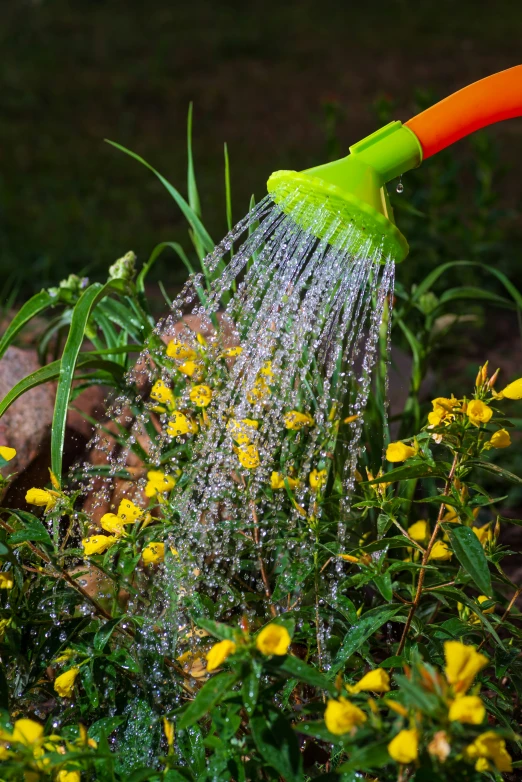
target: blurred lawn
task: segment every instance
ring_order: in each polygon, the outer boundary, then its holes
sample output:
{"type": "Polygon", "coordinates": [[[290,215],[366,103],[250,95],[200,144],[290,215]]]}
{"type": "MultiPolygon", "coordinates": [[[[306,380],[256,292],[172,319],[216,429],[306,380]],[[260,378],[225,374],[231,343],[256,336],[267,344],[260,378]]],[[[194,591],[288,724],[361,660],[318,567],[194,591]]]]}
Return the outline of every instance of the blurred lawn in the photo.
{"type": "MultiPolygon", "coordinates": [[[[194,140],[197,176],[205,220],[216,241],[224,232],[223,141],[230,148],[235,219],[245,213],[251,192],[261,197],[268,174],[278,168],[300,168],[319,163],[335,149],[335,135],[343,139],[345,148],[380,124],[371,105],[383,94],[395,99],[395,117],[405,119],[412,114],[415,88],[421,87],[439,98],[477,78],[521,62],[522,3],[500,0],[495,3],[445,0],[393,0],[358,3],[300,0],[255,2],[196,0],[186,3],[158,0],[149,4],[131,0],[2,0],[0,112],[0,265],[4,289],[17,279],[21,295],[60,280],[72,271],[102,278],[109,263],[132,248],[143,261],[158,241],[185,239],[185,228],[173,202],[150,173],[102,141],[106,136],[140,153],[185,193],[185,127],[188,102],[194,100],[194,140]]],[[[503,202],[519,210],[522,197],[522,121],[515,120],[491,129],[500,150],[498,165],[508,169],[500,187],[503,202]]],[[[165,260],[156,273],[172,284],[185,274],[176,262],[165,260]]],[[[461,142],[457,154],[470,155],[469,142],[461,142]]]]}

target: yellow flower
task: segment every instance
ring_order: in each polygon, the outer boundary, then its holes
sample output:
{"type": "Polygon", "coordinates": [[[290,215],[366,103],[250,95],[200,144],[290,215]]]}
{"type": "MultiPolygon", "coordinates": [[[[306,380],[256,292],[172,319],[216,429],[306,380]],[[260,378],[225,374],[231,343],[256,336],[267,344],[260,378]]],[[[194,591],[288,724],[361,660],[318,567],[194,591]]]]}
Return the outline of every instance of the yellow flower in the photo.
{"type": "Polygon", "coordinates": [[[190,392],[189,396],[191,401],[198,407],[206,407],[210,404],[212,397],[212,392],[211,388],[207,385],[195,385],[190,392]]]}
{"type": "Polygon", "coordinates": [[[156,564],[163,562],[165,554],[165,544],[162,542],[151,542],[142,550],[142,558],[145,565],[156,564]]]}
{"type": "Polygon", "coordinates": [[[35,488],[31,488],[27,492],[25,497],[26,503],[41,507],[45,507],[46,512],[50,511],[56,504],[59,496],[54,492],[47,490],[35,488]]]}
{"type": "Polygon", "coordinates": [[[261,401],[271,394],[270,388],[262,376],[261,378],[257,379],[251,389],[247,392],[246,397],[250,404],[255,404],[261,401]]]}
{"type": "Polygon", "coordinates": [[[57,778],[57,782],[81,782],[81,775],[80,771],[73,770],[73,771],[63,769],[59,771],[57,778]]]}
{"type": "MultiPolygon", "coordinates": [[[[147,483],[145,487],[145,494],[147,497],[151,497],[171,491],[177,483],[175,478],[160,471],[155,470],[147,471],[147,483]]],[[[179,475],[182,471],[178,471],[179,475]]]]}
{"type": "Polygon", "coordinates": [[[8,590],[13,588],[14,583],[11,570],[7,572],[0,572],[0,589],[8,589],[8,590]]]}
{"type": "Polygon", "coordinates": [[[389,681],[390,681],[388,673],[385,670],[378,668],[366,673],[361,680],[354,685],[347,685],[348,692],[355,693],[365,691],[380,693],[388,692],[390,690],[389,681]]]}
{"type": "Polygon", "coordinates": [[[351,731],[359,725],[363,724],[367,719],[366,715],[360,708],[341,696],[338,700],[332,699],[328,700],[324,716],[326,727],[333,735],[342,735],[351,731]]]}
{"type": "Polygon", "coordinates": [[[444,417],[449,414],[451,414],[455,407],[459,406],[459,401],[453,395],[451,398],[447,398],[441,397],[432,400],[433,411],[438,412],[444,417]]]}
{"type": "Polygon", "coordinates": [[[500,449],[509,447],[511,444],[511,440],[509,432],[505,429],[501,429],[494,433],[489,441],[486,445],[491,448],[500,449]]]}
{"type": "Polygon", "coordinates": [[[299,430],[306,426],[314,426],[314,419],[308,414],[293,410],[284,414],[283,420],[287,429],[299,430]]]}
{"type": "Polygon", "coordinates": [[[408,527],[408,532],[411,538],[417,542],[421,543],[425,541],[429,534],[429,525],[427,521],[423,520],[419,520],[413,524],[408,527]]]}
{"type": "Polygon", "coordinates": [[[401,716],[406,717],[408,714],[408,709],[402,704],[392,699],[386,699],[385,703],[388,707],[401,716]]]}
{"type": "Polygon", "coordinates": [[[435,427],[440,425],[443,420],[445,416],[443,410],[438,409],[433,411],[428,414],[428,421],[431,426],[435,427]]]}
{"type": "Polygon", "coordinates": [[[175,437],[187,434],[194,434],[198,431],[198,427],[197,423],[181,412],[175,412],[169,422],[167,428],[167,432],[170,436],[175,437]]]}
{"type": "Polygon", "coordinates": [[[174,727],[173,723],[168,720],[165,716],[163,719],[163,724],[165,736],[166,737],[169,748],[173,746],[174,740],[174,727]]]}
{"type": "Polygon", "coordinates": [[[0,457],[2,458],[7,462],[11,461],[16,455],[16,449],[6,446],[0,446],[0,457]]]}
{"type": "Polygon", "coordinates": [[[401,764],[410,764],[418,758],[418,732],[414,729],[405,729],[400,731],[388,745],[388,751],[393,760],[401,764]]]}
{"type": "Polygon", "coordinates": [[[486,656],[476,651],[475,647],[464,644],[458,641],[445,641],[444,646],[445,657],[446,663],[445,668],[445,672],[448,683],[452,684],[456,692],[465,693],[471,685],[475,677],[489,662],[486,656]]]}
{"type": "Polygon", "coordinates": [[[196,351],[187,344],[183,342],[175,340],[171,340],[167,346],[166,353],[168,357],[178,360],[196,359],[196,351]]]}
{"type": "Polygon", "coordinates": [[[124,531],[124,526],[126,522],[119,516],[113,513],[106,513],[101,517],[100,524],[102,529],[118,537],[122,535],[124,531]]]}
{"type": "Polygon", "coordinates": [[[402,462],[414,456],[416,452],[414,448],[399,441],[391,443],[387,446],[386,459],[391,462],[402,462]]]}
{"type": "Polygon", "coordinates": [[[69,698],[73,696],[75,682],[80,670],[78,667],[73,667],[56,678],[54,684],[54,689],[60,697],[69,698]]]}
{"type": "MultiPolygon", "coordinates": [[[[487,602],[491,599],[484,595],[479,595],[476,601],[482,606],[483,603],[487,602]]],[[[473,613],[470,619],[471,623],[475,624],[479,624],[481,620],[479,616],[475,613],[473,613]]],[[[495,612],[495,605],[490,606],[490,607],[482,609],[482,614],[489,614],[495,612]]]]}
{"type": "Polygon", "coordinates": [[[37,744],[43,739],[44,733],[44,729],[42,725],[35,721],[23,718],[15,721],[13,728],[12,741],[21,743],[27,746],[31,746],[37,744]]]}
{"type": "Polygon", "coordinates": [[[478,736],[473,743],[466,748],[466,754],[472,759],[477,758],[476,770],[486,770],[490,767],[480,761],[481,759],[493,761],[496,767],[499,772],[512,772],[512,764],[511,757],[506,749],[505,740],[498,735],[493,731],[488,731],[478,736]]]}
{"type": "Polygon", "coordinates": [[[151,399],[166,404],[173,404],[174,400],[174,396],[172,390],[166,385],[162,379],[158,379],[154,384],[151,390],[150,395],[151,399]]]}
{"type": "Polygon", "coordinates": [[[189,377],[199,378],[202,374],[203,367],[201,363],[190,360],[183,363],[177,367],[179,371],[183,374],[189,377]]]}
{"type": "Polygon", "coordinates": [[[112,535],[108,536],[102,535],[94,535],[96,536],[91,536],[82,540],[82,544],[86,556],[103,553],[105,551],[117,541],[117,537],[112,535]]]}
{"type": "Polygon", "coordinates": [[[236,449],[238,459],[242,466],[248,469],[256,469],[260,464],[260,458],[259,453],[255,445],[251,444],[243,444],[236,449]]]}
{"type": "Polygon", "coordinates": [[[469,724],[478,725],[482,723],[486,715],[486,710],[482,701],[479,697],[474,695],[466,696],[465,695],[452,702],[449,711],[449,720],[469,724]]]}
{"type": "Polygon", "coordinates": [[[144,513],[143,509],[130,500],[128,499],[123,499],[119,505],[117,515],[126,523],[131,523],[137,521],[144,513]]]}
{"type": "Polygon", "coordinates": [[[480,400],[471,400],[467,406],[466,414],[473,425],[478,426],[483,423],[487,423],[491,418],[493,414],[493,410],[487,405],[480,400]]]}
{"type": "Polygon", "coordinates": [[[287,481],[290,488],[293,489],[299,485],[299,480],[286,476],[279,472],[272,472],[271,477],[271,488],[274,490],[285,489],[285,480],[287,481]]]}
{"type": "Polygon", "coordinates": [[[522,378],[521,378],[514,381],[507,386],[500,392],[500,396],[507,398],[511,400],[518,400],[522,399],[522,378]]]}
{"type": "Polygon", "coordinates": [[[238,356],[242,353],[243,349],[243,348],[239,346],[235,346],[235,347],[226,348],[220,356],[228,358],[232,357],[236,357],[238,356]]]}
{"type": "Polygon", "coordinates": [[[437,540],[433,546],[429,556],[429,560],[442,561],[449,560],[452,556],[452,552],[447,545],[447,544],[440,540],[437,540]]]}
{"type": "Polygon", "coordinates": [[[485,547],[486,543],[487,543],[493,540],[493,533],[491,527],[491,523],[487,523],[481,527],[472,527],[472,531],[477,537],[482,546],[485,547]]]}
{"type": "Polygon", "coordinates": [[[207,665],[207,671],[211,672],[220,667],[230,655],[234,653],[236,649],[236,644],[230,640],[222,640],[213,646],[206,655],[207,665]]]}
{"type": "Polygon", "coordinates": [[[264,376],[269,378],[269,380],[272,380],[274,376],[274,373],[272,369],[272,362],[270,361],[266,361],[260,371],[260,375],[264,376]]]}
{"type": "Polygon", "coordinates": [[[326,484],[327,480],[327,470],[325,469],[319,471],[315,469],[310,472],[309,479],[310,487],[315,490],[319,490],[326,484]]]}
{"type": "Polygon", "coordinates": [[[227,422],[227,429],[231,437],[240,445],[247,444],[247,445],[251,443],[251,438],[253,435],[252,429],[256,430],[259,428],[259,424],[256,420],[247,418],[239,420],[232,418],[227,422]]]}
{"type": "Polygon", "coordinates": [[[272,623],[263,628],[258,635],[256,639],[256,647],[263,655],[273,655],[282,656],[287,654],[291,641],[290,635],[285,627],[272,623]]]}

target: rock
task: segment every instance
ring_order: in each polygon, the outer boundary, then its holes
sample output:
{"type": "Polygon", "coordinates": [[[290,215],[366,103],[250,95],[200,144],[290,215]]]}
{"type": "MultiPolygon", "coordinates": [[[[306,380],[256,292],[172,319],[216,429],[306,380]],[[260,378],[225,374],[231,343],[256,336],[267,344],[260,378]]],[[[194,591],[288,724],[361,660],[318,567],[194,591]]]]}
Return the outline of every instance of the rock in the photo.
{"type": "MultiPolygon", "coordinates": [[[[25,470],[38,454],[42,443],[48,438],[53,416],[55,390],[53,385],[44,384],[28,391],[16,400],[0,419],[0,445],[6,445],[16,449],[17,455],[2,471],[4,476],[25,470]]],[[[10,346],[0,361],[0,400],[4,397],[20,380],[40,368],[36,352],[31,350],[24,350],[10,346]]]]}

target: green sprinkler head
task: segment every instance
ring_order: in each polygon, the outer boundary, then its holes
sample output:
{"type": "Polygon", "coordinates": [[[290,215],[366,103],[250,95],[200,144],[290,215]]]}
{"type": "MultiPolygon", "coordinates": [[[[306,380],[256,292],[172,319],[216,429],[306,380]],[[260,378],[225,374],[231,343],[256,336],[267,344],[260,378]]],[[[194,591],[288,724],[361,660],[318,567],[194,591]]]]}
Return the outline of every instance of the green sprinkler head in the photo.
{"type": "Polygon", "coordinates": [[[329,242],[335,245],[336,237],[352,222],[365,235],[381,244],[383,255],[390,255],[397,261],[403,260],[408,253],[408,243],[395,224],[385,183],[420,165],[423,160],[475,130],[500,120],[522,115],[522,65],[493,75],[462,89],[404,124],[398,121],[390,123],[351,147],[349,155],[345,158],[300,172],[285,170],[274,172],[268,180],[267,188],[274,201],[293,217],[302,228],[311,229],[320,238],[327,236],[329,242]],[[313,216],[320,208],[323,218],[319,223],[313,220],[313,216]],[[303,203],[312,208],[299,209],[303,203]]]}

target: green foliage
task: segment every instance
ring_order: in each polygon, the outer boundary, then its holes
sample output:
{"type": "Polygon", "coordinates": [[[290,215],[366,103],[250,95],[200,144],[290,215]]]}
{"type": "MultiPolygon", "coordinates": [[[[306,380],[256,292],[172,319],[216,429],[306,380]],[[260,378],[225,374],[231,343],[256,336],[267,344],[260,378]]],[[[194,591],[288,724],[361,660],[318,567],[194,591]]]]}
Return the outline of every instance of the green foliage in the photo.
{"type": "MultiPolygon", "coordinates": [[[[437,320],[478,292],[467,283],[437,295],[432,287],[455,269],[493,274],[504,292],[482,295],[486,307],[520,307],[521,293],[500,273],[475,260],[443,263],[415,286],[400,278],[392,329],[403,336],[413,357],[410,393],[398,423],[402,460],[393,455],[384,412],[387,322],[383,323],[380,360],[366,420],[354,494],[339,537],[342,496],[342,442],[350,425],[335,405],[329,421],[318,423],[318,479],[302,461],[305,430],[287,428],[275,468],[281,476],[260,488],[238,458],[237,475],[245,484],[253,510],[251,526],[241,530],[225,524],[223,540],[231,559],[241,550],[235,572],[218,574],[211,590],[188,554],[183,560],[174,547],[181,517],[175,500],[188,484],[195,459],[193,429],[205,427],[205,409],[189,396],[195,384],[208,383],[211,394],[230,381],[230,362],[218,327],[214,342],[184,331],[182,346],[197,366],[196,376],[186,376],[181,359],[159,338],[146,296],[145,277],[164,249],[173,250],[192,273],[189,257],[179,244],[162,242],[139,272],[130,253],[112,265],[107,282],[90,284],[72,275],[57,288],[37,295],[20,309],[0,344],[4,350],[36,315],[50,318],[41,339],[42,356],[54,358],[0,401],[0,412],[35,384],[58,379],[53,435],[51,483],[27,500],[39,511],[0,511],[0,683],[2,779],[54,779],[70,782],[81,780],[201,782],[208,780],[325,780],[462,780],[498,779],[520,755],[518,696],[522,693],[520,612],[513,597],[521,593],[502,568],[509,552],[498,539],[501,527],[509,523],[502,512],[503,494],[484,487],[482,477],[494,473],[503,484],[521,479],[490,460],[497,434],[512,429],[499,388],[483,366],[467,396],[437,398],[427,421],[419,391],[438,344],[453,333],[436,331],[437,320]],[[79,385],[102,384],[124,399],[156,450],[151,450],[115,417],[110,433],[123,455],[112,474],[107,464],[90,464],[70,478],[61,471],[65,416],[79,385]],[[121,478],[145,490],[147,504],[123,506],[113,499],[109,516],[96,523],[82,502],[90,481],[121,478]],[[137,386],[130,375],[139,353],[147,358],[148,384],[137,386]],[[187,428],[179,436],[164,438],[165,428],[180,413],[187,428]],[[402,761],[391,743],[406,730],[405,749],[415,753],[402,761]],[[470,697],[469,719],[453,718],[451,709],[470,697]],[[258,519],[255,512],[260,491],[273,511],[258,519]],[[295,481],[306,487],[308,508],[296,504],[295,481]],[[21,717],[33,719],[30,737],[22,733],[21,717]],[[366,672],[380,671],[370,687],[363,684],[366,672]]],[[[188,133],[188,201],[153,169],[184,213],[202,271],[193,285],[202,302],[212,281],[203,260],[212,243],[202,223],[192,158],[190,113],[188,133]]],[[[232,219],[227,152],[225,189],[227,219],[232,219]]],[[[265,367],[264,390],[276,381],[265,367]]],[[[212,568],[212,549],[204,565],[212,568]]]]}

